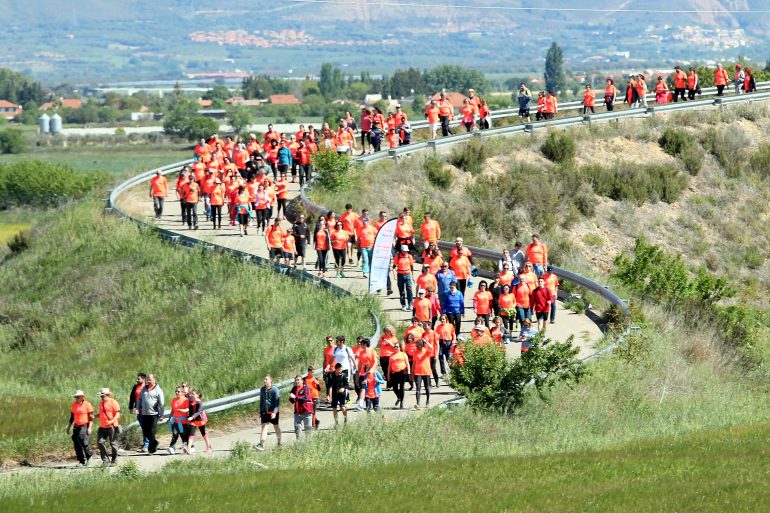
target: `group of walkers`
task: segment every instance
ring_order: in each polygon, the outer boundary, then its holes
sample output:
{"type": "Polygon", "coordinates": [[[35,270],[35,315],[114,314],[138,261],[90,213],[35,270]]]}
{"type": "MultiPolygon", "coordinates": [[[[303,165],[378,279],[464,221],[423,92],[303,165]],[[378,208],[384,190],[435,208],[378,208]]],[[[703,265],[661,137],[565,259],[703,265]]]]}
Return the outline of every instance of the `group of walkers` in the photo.
{"type": "MultiPolygon", "coordinates": [[[[84,390],[77,390],[73,395],[74,401],[70,410],[70,417],[67,427],[67,432],[72,431],[72,439],[77,459],[81,466],[90,466],[93,454],[90,444],[93,420],[98,418],[97,443],[102,466],[116,466],[119,450],[119,440],[122,434],[120,405],[109,388],[102,388],[98,394],[100,401],[96,411],[87,399],[84,390]]],[[[189,454],[195,451],[194,439],[197,428],[206,444],[205,453],[213,450],[206,433],[207,415],[202,405],[203,396],[200,390],[191,388],[188,382],[182,382],[175,390],[175,394],[169,404],[170,409],[168,423],[172,438],[167,448],[168,454],[176,454],[176,443],[181,440],[181,448],[184,453],[189,454]]],[[[158,424],[162,422],[166,406],[164,392],[158,384],[156,375],[139,373],[130,394],[127,407],[130,416],[135,415],[142,432],[142,445],[138,452],[152,454],[157,452],[159,444],[156,435],[158,424]]]]}

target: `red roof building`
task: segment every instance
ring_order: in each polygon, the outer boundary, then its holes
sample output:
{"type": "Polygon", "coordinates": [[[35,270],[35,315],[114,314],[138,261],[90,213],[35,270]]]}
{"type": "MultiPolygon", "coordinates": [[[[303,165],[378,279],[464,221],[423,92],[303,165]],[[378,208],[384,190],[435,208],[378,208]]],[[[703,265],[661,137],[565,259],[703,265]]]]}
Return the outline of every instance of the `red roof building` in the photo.
{"type": "Polygon", "coordinates": [[[61,98],[57,101],[53,102],[47,102],[43,104],[38,109],[44,111],[49,110],[59,107],[63,108],[78,109],[82,107],[82,101],[76,98],[70,99],[61,98]]]}
{"type": "Polygon", "coordinates": [[[0,117],[4,118],[8,120],[12,119],[18,115],[22,113],[22,107],[6,100],[0,100],[0,117]]]}
{"type": "Polygon", "coordinates": [[[299,105],[303,103],[302,101],[297,98],[293,95],[271,95],[269,98],[269,103],[276,105],[299,105]]]}

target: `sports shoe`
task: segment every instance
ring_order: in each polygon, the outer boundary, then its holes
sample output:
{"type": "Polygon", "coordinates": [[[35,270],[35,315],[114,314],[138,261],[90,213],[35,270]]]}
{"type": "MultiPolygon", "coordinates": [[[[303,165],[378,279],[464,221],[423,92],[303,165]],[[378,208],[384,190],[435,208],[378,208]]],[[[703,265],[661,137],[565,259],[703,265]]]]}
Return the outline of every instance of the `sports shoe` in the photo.
{"type": "Polygon", "coordinates": [[[214,450],[213,449],[212,447],[208,447],[203,451],[206,453],[210,453],[214,450]]]}
{"type": "Polygon", "coordinates": [[[187,449],[188,454],[191,454],[196,452],[196,450],[194,446],[192,446],[187,449]]]}
{"type": "Polygon", "coordinates": [[[264,445],[260,442],[261,443],[254,444],[253,447],[255,450],[260,451],[264,451],[265,449],[264,445]]]}
{"type": "Polygon", "coordinates": [[[190,452],[190,451],[186,445],[183,445],[182,447],[182,451],[187,454],[191,453],[190,452]]]}
{"type": "Polygon", "coordinates": [[[167,448],[167,450],[168,454],[172,455],[176,454],[176,451],[174,447],[172,446],[171,446],[167,448]]]}
{"type": "Polygon", "coordinates": [[[402,306],[401,309],[403,311],[408,311],[408,310],[407,306],[402,306]]]}
{"type": "Polygon", "coordinates": [[[91,464],[92,460],[92,456],[89,456],[85,461],[84,465],[85,467],[89,467],[91,464]]]}

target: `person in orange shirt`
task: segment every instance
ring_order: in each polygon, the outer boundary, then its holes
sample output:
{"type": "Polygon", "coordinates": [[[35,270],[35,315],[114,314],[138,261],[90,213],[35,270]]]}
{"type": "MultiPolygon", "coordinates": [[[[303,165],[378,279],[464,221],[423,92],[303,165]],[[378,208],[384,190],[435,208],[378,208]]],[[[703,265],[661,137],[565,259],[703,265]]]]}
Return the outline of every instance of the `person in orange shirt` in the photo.
{"type": "Polygon", "coordinates": [[[90,440],[92,424],[93,408],[89,402],[85,400],[85,393],[81,390],[77,390],[73,395],[74,401],[71,407],[70,414],[70,418],[66,430],[68,434],[72,429],[72,439],[76,456],[81,466],[89,466],[92,458],[92,451],[90,445],[90,440]]]}
{"type": "Polygon", "coordinates": [[[280,177],[275,184],[276,206],[276,216],[280,216],[282,211],[285,217],[287,214],[286,209],[289,199],[289,194],[288,183],[284,177],[280,177]]]}
{"type": "Polygon", "coordinates": [[[416,403],[413,408],[415,411],[420,409],[421,392],[424,387],[426,399],[426,407],[430,408],[430,393],[431,383],[430,379],[431,375],[430,361],[433,351],[433,347],[421,338],[416,341],[416,350],[413,356],[412,377],[416,387],[416,403]]]}
{"type": "Polygon", "coordinates": [[[425,297],[426,293],[425,289],[419,289],[417,293],[417,299],[414,300],[413,305],[413,314],[421,323],[431,323],[431,301],[425,297]]]}
{"type": "Polygon", "coordinates": [[[441,375],[445,377],[448,367],[451,356],[452,348],[456,343],[456,333],[454,325],[448,321],[448,316],[442,313],[439,319],[439,324],[436,326],[435,331],[439,340],[439,353],[438,358],[441,370],[441,375]]]}
{"type": "Polygon", "coordinates": [[[374,222],[374,227],[375,227],[378,232],[382,226],[388,221],[387,216],[387,212],[383,211],[380,211],[378,215],[378,219],[374,222]]]}
{"type": "Polygon", "coordinates": [[[585,115],[590,108],[592,114],[596,113],[594,108],[595,102],[595,94],[590,84],[587,84],[585,88],[583,100],[583,115],[585,115]]]}
{"type": "Polygon", "coordinates": [[[492,339],[490,331],[488,327],[484,325],[484,317],[478,315],[474,323],[474,327],[471,329],[470,334],[472,341],[478,345],[481,345],[485,339],[487,340],[492,339]]]}
{"type": "Polygon", "coordinates": [[[545,99],[545,94],[542,90],[538,94],[536,113],[536,121],[540,121],[540,120],[544,119],[545,99]]]}
{"type": "Polygon", "coordinates": [[[553,119],[558,112],[558,104],[557,99],[552,91],[548,90],[546,95],[544,105],[544,118],[548,120],[549,119],[553,119]]]}
{"type": "Polygon", "coordinates": [[[426,344],[430,344],[432,348],[431,352],[430,363],[431,372],[435,382],[434,384],[435,388],[440,388],[439,377],[437,369],[437,362],[439,351],[439,338],[437,333],[433,330],[431,322],[424,322],[422,326],[424,330],[422,337],[426,344]]]}
{"type": "Polygon", "coordinates": [[[539,234],[532,234],[532,243],[527,246],[525,250],[528,262],[532,263],[537,276],[541,276],[544,272],[545,268],[548,264],[548,249],[546,245],[540,242],[539,234]]]}
{"type": "Polygon", "coordinates": [[[270,217],[270,210],[271,206],[270,199],[270,194],[264,185],[258,183],[254,194],[252,206],[256,213],[257,229],[261,231],[261,235],[265,235],[268,225],[270,217]]]}
{"type": "Polygon", "coordinates": [[[116,466],[116,462],[118,455],[118,435],[117,430],[120,424],[120,407],[117,401],[113,397],[111,391],[107,388],[102,388],[98,394],[101,400],[98,410],[94,417],[99,418],[100,424],[97,434],[97,443],[103,467],[116,466]],[[112,451],[108,454],[108,442],[112,451]]]}
{"type": "Polygon", "coordinates": [[[668,101],[668,88],[662,76],[658,75],[655,87],[655,91],[656,99],[657,104],[666,104],[668,101]]]}
{"type": "Polygon", "coordinates": [[[376,352],[371,346],[370,338],[361,338],[358,345],[359,349],[356,353],[356,367],[358,370],[358,375],[356,378],[356,392],[358,393],[356,409],[360,411],[364,409],[365,405],[364,384],[364,380],[368,369],[376,370],[378,366],[378,357],[376,352]]]}
{"type": "Polygon", "coordinates": [[[337,221],[335,225],[335,230],[330,234],[331,240],[331,244],[335,261],[335,267],[337,270],[337,278],[345,278],[344,271],[346,256],[347,246],[351,235],[345,230],[341,221],[337,221]]]}
{"type": "Polygon", "coordinates": [[[687,74],[678,66],[676,65],[674,75],[672,81],[674,86],[674,90],[673,101],[677,103],[680,95],[683,102],[688,100],[685,96],[685,93],[687,85],[687,74]]]}
{"type": "Polygon", "coordinates": [[[362,269],[364,278],[368,278],[372,257],[373,247],[377,233],[377,229],[370,224],[368,216],[360,217],[360,225],[356,230],[356,237],[363,264],[362,265],[362,269]]]}
{"type": "Polygon", "coordinates": [[[213,186],[209,190],[209,199],[211,210],[211,221],[212,219],[214,229],[221,229],[222,217],[222,208],[224,204],[226,191],[223,183],[218,178],[214,180],[213,186]]]}
{"type": "Polygon", "coordinates": [[[493,295],[488,290],[486,281],[483,280],[479,282],[479,288],[473,297],[473,305],[476,315],[483,320],[485,327],[489,328],[489,321],[492,310],[493,295]]]}
{"type": "Polygon", "coordinates": [[[454,118],[454,109],[452,104],[443,91],[442,91],[436,104],[439,110],[439,118],[442,130],[442,136],[454,135],[449,126],[450,121],[454,118]]]}
{"type": "Polygon", "coordinates": [[[272,225],[268,226],[265,232],[266,242],[269,252],[269,257],[271,261],[279,262],[283,254],[283,239],[286,234],[280,224],[281,219],[277,217],[272,225]]]}
{"type": "Polygon", "coordinates": [[[331,235],[326,223],[326,218],[323,216],[319,216],[319,219],[314,230],[313,240],[315,249],[317,254],[317,268],[319,272],[319,277],[323,279],[327,268],[327,257],[331,242],[331,235]]]}
{"type": "MultiPolygon", "coordinates": [[[[380,368],[387,374],[387,369],[389,369],[389,359],[395,352],[395,347],[398,343],[398,339],[395,335],[395,328],[391,325],[386,325],[383,329],[383,331],[378,342],[380,368]]],[[[392,386],[389,380],[387,384],[388,389],[392,386]]]]}
{"type": "Polygon", "coordinates": [[[399,145],[399,137],[398,133],[396,129],[388,129],[387,136],[390,149],[397,149],[399,145]]]}
{"type": "Polygon", "coordinates": [[[177,440],[181,438],[184,452],[189,452],[188,445],[187,429],[190,406],[189,398],[185,394],[184,390],[180,387],[176,387],[175,394],[170,403],[171,411],[169,421],[170,429],[172,433],[172,437],[167,450],[169,454],[175,454],[176,451],[175,446],[177,440]]]}
{"type": "Polygon", "coordinates": [[[422,268],[421,274],[417,276],[416,283],[416,289],[424,289],[426,292],[429,287],[433,287],[433,289],[437,291],[438,285],[437,281],[435,277],[430,271],[430,265],[423,263],[422,268]]]}
{"type": "Polygon", "coordinates": [[[153,201],[154,212],[155,214],[155,219],[161,219],[165,199],[168,193],[168,181],[162,174],[160,170],[156,170],[156,176],[150,180],[150,196],[153,201]]]}
{"type": "Polygon", "coordinates": [[[307,367],[307,374],[303,379],[304,383],[308,388],[313,404],[312,426],[314,430],[317,430],[320,424],[320,420],[317,419],[317,410],[319,402],[321,387],[320,383],[314,376],[315,369],[312,365],[307,367]]]}
{"type": "MultiPolygon", "coordinates": [[[[530,309],[531,301],[532,288],[523,280],[520,274],[520,282],[514,288],[513,294],[516,300],[516,307],[517,319],[520,324],[525,320],[529,320],[531,313],[530,309]]],[[[513,330],[512,323],[505,326],[510,330],[513,330]]],[[[521,274],[526,273],[522,269],[521,274]]]]}
{"type": "Polygon", "coordinates": [[[440,121],[440,110],[436,105],[436,101],[431,101],[429,105],[425,111],[425,117],[428,123],[429,128],[431,133],[431,140],[436,138],[437,129],[440,121]]]}
{"type": "Polygon", "coordinates": [[[638,74],[636,78],[636,82],[637,92],[638,99],[642,107],[646,109],[648,107],[647,96],[647,85],[643,74],[638,74]]]}
{"type": "Polygon", "coordinates": [[[493,327],[490,331],[490,334],[497,344],[503,345],[503,338],[508,336],[509,331],[503,326],[503,322],[501,317],[498,316],[493,319],[493,327]]]}
{"type": "Polygon", "coordinates": [[[397,341],[394,345],[394,352],[389,356],[386,380],[390,383],[397,398],[395,408],[403,409],[404,395],[405,397],[404,385],[411,375],[411,369],[408,356],[402,349],[402,344],[397,341]]]}
{"type": "Polygon", "coordinates": [[[402,244],[400,250],[394,258],[393,262],[393,267],[397,274],[397,285],[400,297],[401,311],[407,311],[411,308],[413,299],[413,271],[414,259],[409,252],[409,246],[402,244]]]}
{"type": "Polygon", "coordinates": [[[346,127],[344,123],[340,122],[334,138],[334,143],[338,154],[345,154],[352,155],[353,150],[355,150],[355,139],[350,130],[346,127]]]}
{"type": "Polygon", "coordinates": [[[185,204],[186,218],[186,222],[188,226],[188,229],[198,229],[197,207],[201,193],[200,186],[195,180],[191,180],[182,186],[182,190],[185,204]]]}
{"type": "Polygon", "coordinates": [[[414,239],[415,233],[411,217],[408,211],[406,211],[400,215],[396,223],[395,234],[395,245],[398,249],[401,245],[405,245],[410,248],[414,248],[414,239]]]}
{"type": "Polygon", "coordinates": [[[380,372],[376,369],[366,365],[365,370],[364,368],[365,373],[362,379],[362,385],[364,392],[367,414],[373,410],[379,413],[380,409],[381,385],[387,384],[380,372]]]}
{"type": "Polygon", "coordinates": [[[479,110],[479,126],[481,130],[487,130],[491,128],[492,124],[491,117],[491,113],[488,105],[485,99],[481,98],[478,108],[479,110]]]}
{"type": "Polygon", "coordinates": [[[716,68],[715,73],[714,83],[717,89],[717,96],[721,97],[724,93],[724,90],[728,82],[729,78],[727,71],[723,68],[722,64],[717,64],[716,68]]]}
{"type": "Polygon", "coordinates": [[[441,236],[441,230],[439,222],[436,220],[432,219],[432,214],[429,212],[424,212],[424,220],[420,227],[420,232],[423,239],[424,248],[427,248],[431,242],[438,243],[441,236]]]}
{"type": "Polygon", "coordinates": [[[329,336],[325,336],[325,345],[323,349],[323,379],[326,389],[326,397],[325,401],[327,404],[332,394],[331,381],[331,375],[334,369],[334,365],[336,361],[334,354],[335,346],[333,337],[329,336]]]}
{"type": "Polygon", "coordinates": [[[197,161],[202,160],[205,155],[209,155],[211,152],[211,147],[206,143],[205,139],[201,138],[198,145],[194,149],[194,159],[197,163],[197,161]]]}
{"type": "Polygon", "coordinates": [[[551,303],[550,318],[550,324],[554,324],[556,315],[556,300],[558,297],[558,291],[559,281],[557,275],[553,272],[553,267],[549,264],[546,268],[546,273],[542,275],[546,287],[552,295],[554,301],[551,303]]]}
{"type": "Polygon", "coordinates": [[[296,241],[293,233],[285,230],[282,243],[282,250],[284,262],[284,265],[289,266],[293,265],[296,267],[295,261],[296,257],[296,241]]]}
{"type": "Polygon", "coordinates": [[[508,331],[513,330],[514,321],[516,317],[515,312],[517,312],[516,297],[511,291],[511,287],[507,285],[502,287],[502,292],[498,300],[498,304],[500,311],[500,315],[503,320],[503,324],[508,331]]]}
{"type": "Polygon", "coordinates": [[[457,289],[464,295],[468,280],[470,278],[473,266],[472,253],[468,248],[463,246],[463,240],[460,236],[455,239],[455,246],[450,253],[450,267],[457,279],[457,289]]]}
{"type": "Polygon", "coordinates": [[[443,257],[436,243],[429,243],[428,248],[424,251],[422,256],[423,264],[428,265],[430,269],[430,273],[435,276],[440,269],[443,262],[443,257]]]}
{"type": "Polygon", "coordinates": [[[345,212],[341,215],[339,219],[342,223],[345,230],[349,235],[347,246],[348,264],[353,266],[353,249],[356,242],[356,224],[360,217],[353,209],[352,204],[347,203],[345,207],[345,212]]]}
{"type": "Polygon", "coordinates": [[[462,115],[462,122],[465,127],[467,132],[472,132],[475,128],[475,120],[478,114],[478,111],[475,105],[471,104],[469,99],[467,98],[463,100],[463,105],[460,110],[460,114],[462,115]]]}

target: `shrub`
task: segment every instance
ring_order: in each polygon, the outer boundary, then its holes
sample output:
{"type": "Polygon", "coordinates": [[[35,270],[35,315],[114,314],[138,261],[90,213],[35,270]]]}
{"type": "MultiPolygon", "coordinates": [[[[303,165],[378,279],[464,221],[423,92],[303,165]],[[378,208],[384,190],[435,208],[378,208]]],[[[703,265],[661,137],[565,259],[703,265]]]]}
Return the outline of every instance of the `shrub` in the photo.
{"type": "Polygon", "coordinates": [[[656,202],[660,200],[669,203],[675,202],[681,195],[688,183],[687,176],[669,166],[654,164],[642,166],[624,162],[616,165],[613,169],[598,165],[585,166],[577,172],[578,180],[586,182],[591,185],[595,193],[616,200],[627,200],[641,206],[647,201],[656,202]]]}
{"type": "Polygon", "coordinates": [[[714,127],[708,127],[702,132],[701,139],[701,143],[706,151],[712,154],[717,161],[724,170],[727,177],[732,178],[738,178],[742,173],[742,169],[746,159],[739,158],[744,149],[750,145],[750,141],[744,132],[740,127],[731,127],[728,129],[718,129],[714,127]]]}
{"type": "Polygon", "coordinates": [[[571,196],[573,202],[578,211],[587,218],[592,218],[595,214],[596,205],[597,201],[594,192],[589,184],[585,183],[581,183],[574,191],[571,196]]]}
{"type": "Polygon", "coordinates": [[[28,249],[30,244],[30,236],[28,230],[22,230],[14,235],[7,243],[8,247],[13,254],[18,254],[28,249]]]}
{"type": "Polygon", "coordinates": [[[202,116],[195,116],[190,119],[188,124],[182,128],[181,135],[189,141],[196,141],[201,138],[207,138],[211,136],[211,134],[218,132],[219,128],[219,124],[214,120],[208,117],[202,116]]]}
{"type": "Polygon", "coordinates": [[[232,447],[230,456],[232,459],[241,461],[246,460],[252,451],[251,447],[249,443],[243,440],[239,440],[234,443],[232,447]]]}
{"type": "Polygon", "coordinates": [[[770,176],[770,144],[761,144],[758,148],[751,156],[749,160],[749,169],[763,178],[770,176]]]}
{"type": "Polygon", "coordinates": [[[703,153],[691,135],[686,131],[682,129],[669,127],[665,129],[658,142],[662,149],[669,155],[679,158],[682,162],[686,170],[693,176],[697,175],[701,168],[703,161],[703,153]]]}
{"type": "Polygon", "coordinates": [[[21,153],[26,149],[27,143],[21,130],[15,129],[6,129],[0,133],[0,153],[7,154],[17,154],[21,153]]]}
{"type": "Polygon", "coordinates": [[[341,154],[331,151],[322,151],[314,154],[312,158],[313,167],[316,172],[316,182],[325,189],[332,192],[337,192],[349,189],[352,184],[352,165],[349,157],[345,154],[341,154]]]}
{"type": "Polygon", "coordinates": [[[426,172],[428,180],[435,186],[441,189],[447,189],[452,186],[453,179],[451,171],[444,166],[444,161],[439,157],[435,155],[430,155],[425,160],[423,164],[423,168],[426,172]]]}
{"type": "Polygon", "coordinates": [[[105,175],[100,173],[80,173],[64,165],[39,161],[21,161],[12,164],[0,165],[0,208],[8,208],[12,206],[24,206],[47,207],[56,206],[70,199],[78,199],[83,197],[87,194],[97,185],[105,181],[105,175]]]}
{"type": "Polygon", "coordinates": [[[574,140],[571,135],[563,131],[551,131],[541,147],[541,151],[545,157],[554,162],[561,163],[572,160],[576,152],[576,146],[574,140]]]}
{"type": "Polygon", "coordinates": [[[138,480],[141,476],[141,472],[136,462],[134,461],[129,461],[119,467],[117,474],[120,479],[129,480],[138,480]]]}
{"type": "Polygon", "coordinates": [[[454,148],[449,158],[449,162],[453,165],[464,171],[475,175],[480,173],[485,162],[489,155],[488,151],[484,144],[479,140],[475,138],[467,143],[454,148]]]}
{"type": "Polygon", "coordinates": [[[564,342],[552,342],[546,346],[542,345],[544,339],[542,335],[538,335],[530,349],[515,360],[508,359],[504,350],[495,344],[476,345],[472,342],[468,342],[461,346],[464,363],[459,364],[457,359],[453,360],[451,378],[453,387],[475,407],[510,414],[516,411],[523,404],[527,385],[533,383],[540,398],[548,403],[548,390],[558,383],[575,384],[588,374],[585,366],[577,357],[579,349],[572,345],[573,337],[564,342]]]}

